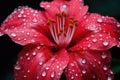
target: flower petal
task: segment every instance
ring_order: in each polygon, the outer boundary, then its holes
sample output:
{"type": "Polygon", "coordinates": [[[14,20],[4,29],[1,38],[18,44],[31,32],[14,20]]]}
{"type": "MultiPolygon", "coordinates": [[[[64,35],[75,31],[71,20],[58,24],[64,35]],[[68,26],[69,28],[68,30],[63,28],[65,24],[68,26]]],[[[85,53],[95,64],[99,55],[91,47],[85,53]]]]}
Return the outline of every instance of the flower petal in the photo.
{"type": "Polygon", "coordinates": [[[113,79],[113,75],[109,67],[110,65],[111,64],[107,65],[106,64],[106,63],[110,63],[111,57],[108,51],[100,51],[102,52],[97,51],[93,51],[89,52],[85,51],[81,51],[79,52],[75,52],[71,53],[71,58],[74,60],[71,60],[75,62],[71,62],[70,60],[68,67],[65,69],[67,69],[65,73],[66,73],[68,80],[81,80],[79,79],[84,80],[88,79],[91,80],[108,80],[108,77],[111,80],[113,79]],[[109,61],[109,62],[107,61],[108,59],[109,61]],[[104,58],[103,56],[104,54],[104,58]]]}
{"type": "Polygon", "coordinates": [[[74,50],[86,49],[101,50],[109,49],[110,48],[116,45],[118,45],[118,34],[116,30],[117,26],[117,22],[116,20],[109,17],[104,17],[103,15],[103,17],[97,14],[89,14],[91,15],[87,16],[86,20],[81,23],[81,26],[79,26],[73,38],[73,41],[76,42],[76,46],[75,44],[74,49],[72,47],[71,51],[72,50],[76,49],[74,50]],[[80,38],[77,38],[77,36],[79,36],[80,34],[80,38]],[[84,34],[84,35],[82,38],[81,35],[82,35],[84,34]]]}
{"type": "Polygon", "coordinates": [[[43,35],[46,35],[47,37],[47,35],[46,31],[48,30],[50,30],[43,25],[46,25],[46,21],[47,22],[44,17],[43,18],[42,12],[36,11],[38,10],[33,10],[32,8],[24,7],[19,8],[21,9],[16,10],[4,21],[2,25],[1,30],[3,30],[4,34],[8,34],[12,39],[14,41],[17,43],[22,44],[20,45],[24,45],[35,42],[43,43],[44,45],[44,43],[49,45],[49,44],[51,45],[52,43],[43,35]],[[42,30],[38,30],[39,27],[42,30]]]}
{"type": "Polygon", "coordinates": [[[54,56],[43,65],[42,68],[37,69],[39,70],[38,74],[39,78],[39,80],[59,80],[63,72],[63,71],[67,65],[69,61],[69,57],[67,52],[65,52],[67,51],[63,49],[58,52],[54,54],[57,54],[54,56]]]}
{"type": "Polygon", "coordinates": [[[38,71],[38,67],[39,69],[50,57],[51,59],[52,53],[49,49],[44,46],[36,45],[28,45],[25,47],[24,48],[20,53],[18,57],[18,60],[14,68],[14,75],[16,80],[36,80],[37,77],[36,76],[38,71]]]}
{"type": "Polygon", "coordinates": [[[82,18],[83,18],[85,14],[86,14],[88,10],[88,6],[84,6],[84,3],[83,2],[85,1],[81,0],[70,0],[69,7],[69,16],[73,17],[77,20],[80,21],[81,19],[82,18]]]}

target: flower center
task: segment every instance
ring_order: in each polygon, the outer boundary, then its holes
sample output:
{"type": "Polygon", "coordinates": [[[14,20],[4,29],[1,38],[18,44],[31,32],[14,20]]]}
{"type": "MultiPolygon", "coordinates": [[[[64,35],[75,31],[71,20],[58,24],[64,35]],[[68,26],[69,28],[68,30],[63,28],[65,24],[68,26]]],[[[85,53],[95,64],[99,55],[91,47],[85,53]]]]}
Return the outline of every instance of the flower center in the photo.
{"type": "Polygon", "coordinates": [[[67,18],[67,13],[66,9],[62,9],[60,12],[56,13],[56,19],[55,20],[51,19],[48,20],[48,25],[52,36],[57,45],[61,48],[64,48],[62,47],[66,48],[69,44],[71,41],[73,36],[76,29],[77,24],[78,24],[77,20],[76,20],[72,17],[69,18],[69,21],[67,18]],[[67,20],[68,21],[70,22],[68,24],[67,20]]]}

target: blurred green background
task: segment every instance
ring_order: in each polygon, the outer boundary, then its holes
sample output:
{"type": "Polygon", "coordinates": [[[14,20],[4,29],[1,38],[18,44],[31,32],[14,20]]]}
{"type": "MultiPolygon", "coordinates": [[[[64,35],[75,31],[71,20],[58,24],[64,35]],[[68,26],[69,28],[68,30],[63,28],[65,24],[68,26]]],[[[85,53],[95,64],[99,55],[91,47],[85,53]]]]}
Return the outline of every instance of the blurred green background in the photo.
{"type": "MultiPolygon", "coordinates": [[[[13,67],[16,62],[18,53],[23,47],[17,44],[16,44],[13,42],[11,40],[7,35],[3,35],[5,36],[0,37],[0,80],[14,80],[13,75],[13,67]]],[[[89,12],[100,13],[102,15],[115,17],[120,23],[120,0],[85,0],[85,4],[89,6],[89,12]]],[[[35,9],[42,9],[39,6],[39,2],[41,2],[41,0],[5,0],[0,0],[0,25],[10,13],[14,11],[13,10],[19,6],[23,6],[22,5],[26,6],[26,5],[35,9]]],[[[115,80],[120,80],[120,49],[116,48],[118,47],[114,47],[110,49],[112,56],[113,60],[112,58],[111,68],[113,71],[115,75],[115,80]]],[[[46,0],[42,0],[43,1],[48,1],[46,0]]]]}

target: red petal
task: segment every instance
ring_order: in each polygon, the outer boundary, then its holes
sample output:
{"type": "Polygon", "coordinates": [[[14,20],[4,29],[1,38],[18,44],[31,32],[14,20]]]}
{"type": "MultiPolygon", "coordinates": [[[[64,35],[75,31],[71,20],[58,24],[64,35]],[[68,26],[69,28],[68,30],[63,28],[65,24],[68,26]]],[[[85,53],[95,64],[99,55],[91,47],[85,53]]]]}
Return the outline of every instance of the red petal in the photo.
{"type": "Polygon", "coordinates": [[[106,17],[103,17],[97,14],[92,14],[88,16],[87,15],[87,19],[81,23],[81,24],[77,29],[75,34],[73,38],[73,42],[76,42],[76,45],[72,48],[70,49],[73,50],[87,49],[102,50],[108,49],[118,44],[118,35],[115,31],[116,23],[117,23],[114,19],[106,17]],[[77,36],[80,36],[80,38],[77,38],[77,36]],[[82,38],[81,36],[82,34],[82,38]],[[78,41],[79,39],[79,43],[78,41]]]}
{"type": "Polygon", "coordinates": [[[83,80],[83,78],[81,76],[81,70],[78,65],[74,58],[70,55],[70,59],[68,64],[66,68],[64,73],[65,73],[67,80],[83,80]]]}
{"type": "Polygon", "coordinates": [[[49,44],[51,45],[52,43],[43,35],[45,33],[44,31],[48,30],[48,28],[44,28],[44,30],[43,28],[46,23],[44,22],[46,22],[44,16],[43,18],[42,12],[37,11],[27,7],[21,7],[21,8],[13,12],[3,23],[1,28],[4,32],[4,34],[8,34],[12,39],[14,41],[17,43],[22,44],[20,45],[25,45],[29,43],[37,42],[41,43],[45,44],[44,43],[49,45],[49,44]],[[41,29],[42,29],[41,31],[35,30],[39,27],[41,29]],[[44,33],[42,34],[40,33],[44,33]]]}
{"type": "Polygon", "coordinates": [[[112,80],[113,79],[113,75],[109,67],[111,65],[109,64],[105,64],[107,63],[111,63],[107,61],[108,60],[110,61],[111,58],[109,52],[105,51],[100,51],[102,52],[97,51],[93,51],[89,52],[85,51],[80,51],[82,52],[77,52],[71,53],[71,58],[74,60],[71,60],[75,62],[72,62],[70,61],[66,71],[66,75],[68,79],[69,80],[81,80],[79,79],[84,80],[99,80],[97,79],[102,80],[108,80],[108,78],[112,80]]]}
{"type": "Polygon", "coordinates": [[[67,51],[63,49],[58,52],[54,54],[57,54],[54,56],[42,66],[42,68],[37,69],[39,70],[38,73],[39,79],[37,80],[59,80],[62,74],[64,69],[67,65],[69,61],[69,57],[67,52],[65,52],[67,51]]]}
{"type": "Polygon", "coordinates": [[[39,69],[50,57],[51,59],[52,53],[49,49],[44,46],[34,45],[29,45],[25,47],[20,53],[18,57],[18,60],[14,68],[14,75],[16,80],[36,80],[36,76],[38,71],[38,67],[39,69]]]}
{"type": "Polygon", "coordinates": [[[83,0],[71,0],[69,4],[69,16],[71,16],[78,20],[78,21],[82,20],[80,19],[83,18],[85,14],[86,14],[88,10],[88,6],[84,6],[83,0]]]}
{"type": "Polygon", "coordinates": [[[54,1],[50,2],[41,2],[40,5],[42,7],[46,10],[46,14],[47,18],[52,18],[52,19],[56,17],[56,13],[59,12],[59,8],[60,4],[59,5],[58,1],[54,1]]]}

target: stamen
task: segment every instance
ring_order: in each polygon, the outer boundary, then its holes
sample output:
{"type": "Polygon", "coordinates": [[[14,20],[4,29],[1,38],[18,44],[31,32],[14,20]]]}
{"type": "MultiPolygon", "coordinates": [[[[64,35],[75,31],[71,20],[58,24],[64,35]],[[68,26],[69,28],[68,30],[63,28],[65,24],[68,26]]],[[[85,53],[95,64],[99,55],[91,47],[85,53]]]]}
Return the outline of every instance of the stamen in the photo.
{"type": "Polygon", "coordinates": [[[60,12],[58,13],[56,13],[56,20],[49,19],[48,21],[48,25],[52,36],[57,45],[61,48],[66,47],[68,46],[71,41],[73,36],[76,29],[76,27],[78,23],[72,16],[69,21],[71,22],[69,24],[67,28],[65,24],[66,23],[66,19],[67,15],[66,10],[67,10],[67,6],[63,5],[62,7],[61,5],[60,12]]]}

